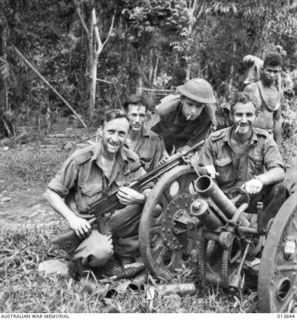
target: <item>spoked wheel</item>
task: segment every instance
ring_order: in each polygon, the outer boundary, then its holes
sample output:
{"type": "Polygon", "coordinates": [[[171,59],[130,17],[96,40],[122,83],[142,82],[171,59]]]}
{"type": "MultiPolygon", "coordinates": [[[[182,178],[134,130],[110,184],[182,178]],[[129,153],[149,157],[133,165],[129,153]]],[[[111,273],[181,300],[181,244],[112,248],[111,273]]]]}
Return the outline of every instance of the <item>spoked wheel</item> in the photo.
{"type": "Polygon", "coordinates": [[[297,279],[296,275],[297,271],[297,191],[287,199],[278,212],[268,233],[263,250],[258,280],[258,307],[260,312],[272,312],[276,313],[287,312],[295,312],[295,307],[297,303],[296,299],[297,279]]]}
{"type": "Polygon", "coordinates": [[[194,181],[197,177],[196,173],[188,166],[185,165],[174,168],[162,176],[152,190],[146,201],[141,217],[139,229],[139,235],[140,251],[146,267],[153,273],[164,277],[168,276],[178,268],[190,261],[190,252],[192,243],[187,236],[187,222],[190,221],[190,206],[192,202],[197,194],[194,188],[194,181]]]}

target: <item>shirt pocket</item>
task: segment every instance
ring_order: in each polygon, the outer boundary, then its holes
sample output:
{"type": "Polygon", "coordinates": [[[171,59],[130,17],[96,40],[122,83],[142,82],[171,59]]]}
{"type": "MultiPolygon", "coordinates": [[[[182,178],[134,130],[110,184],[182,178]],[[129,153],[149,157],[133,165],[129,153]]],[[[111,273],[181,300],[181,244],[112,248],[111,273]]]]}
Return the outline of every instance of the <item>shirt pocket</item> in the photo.
{"type": "Polygon", "coordinates": [[[140,161],[142,165],[146,171],[149,169],[150,163],[151,163],[154,156],[153,152],[145,151],[139,154],[140,160],[140,161]]]}
{"type": "Polygon", "coordinates": [[[102,184],[97,182],[95,183],[86,183],[81,185],[80,188],[82,207],[88,207],[96,201],[102,197],[102,184]]]}
{"type": "Polygon", "coordinates": [[[215,162],[216,170],[219,175],[218,174],[217,180],[219,184],[220,185],[224,185],[230,182],[235,180],[236,173],[235,172],[232,161],[231,157],[225,157],[221,159],[216,159],[215,162]]]}
{"type": "Polygon", "coordinates": [[[251,174],[252,175],[257,175],[262,173],[263,171],[263,159],[262,155],[254,153],[255,154],[249,154],[248,159],[249,157],[249,171],[251,174]]]}
{"type": "Polygon", "coordinates": [[[139,155],[140,159],[144,161],[145,162],[147,162],[151,160],[154,155],[152,150],[143,150],[143,151],[139,153],[139,155]]]}

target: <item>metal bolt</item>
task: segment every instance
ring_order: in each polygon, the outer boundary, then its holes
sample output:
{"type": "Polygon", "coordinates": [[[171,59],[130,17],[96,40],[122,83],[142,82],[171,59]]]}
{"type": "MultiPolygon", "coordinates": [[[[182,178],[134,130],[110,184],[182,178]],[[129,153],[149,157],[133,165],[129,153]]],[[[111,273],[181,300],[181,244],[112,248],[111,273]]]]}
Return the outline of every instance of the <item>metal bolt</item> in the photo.
{"type": "Polygon", "coordinates": [[[198,212],[199,211],[201,207],[201,203],[199,202],[194,202],[192,205],[192,209],[194,212],[198,212]]]}

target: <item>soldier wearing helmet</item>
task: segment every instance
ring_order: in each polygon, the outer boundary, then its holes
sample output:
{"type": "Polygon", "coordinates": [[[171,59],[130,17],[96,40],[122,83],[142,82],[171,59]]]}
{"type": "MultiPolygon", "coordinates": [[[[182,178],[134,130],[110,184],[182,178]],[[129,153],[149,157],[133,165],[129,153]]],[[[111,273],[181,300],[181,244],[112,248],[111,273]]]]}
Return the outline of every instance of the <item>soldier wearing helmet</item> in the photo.
{"type": "Polygon", "coordinates": [[[159,105],[156,106],[156,113],[151,124],[151,130],[162,136],[165,142],[166,148],[168,152],[172,152],[172,150],[182,151],[192,146],[205,138],[208,134],[212,125],[214,124],[215,114],[214,105],[216,101],[211,85],[205,80],[200,78],[196,78],[187,81],[185,84],[177,87],[177,95],[171,95],[164,98],[159,105]]]}

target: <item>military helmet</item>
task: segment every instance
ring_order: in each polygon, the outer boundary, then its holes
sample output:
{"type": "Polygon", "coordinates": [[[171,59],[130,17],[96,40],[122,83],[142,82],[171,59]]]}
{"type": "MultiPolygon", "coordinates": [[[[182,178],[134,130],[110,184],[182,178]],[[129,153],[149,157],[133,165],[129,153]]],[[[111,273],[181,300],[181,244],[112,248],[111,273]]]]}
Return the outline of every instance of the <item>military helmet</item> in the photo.
{"type": "Polygon", "coordinates": [[[190,99],[200,103],[215,103],[216,99],[214,95],[213,90],[211,86],[206,80],[199,78],[195,78],[189,80],[185,82],[185,84],[177,87],[177,93],[178,93],[190,99]]]}

